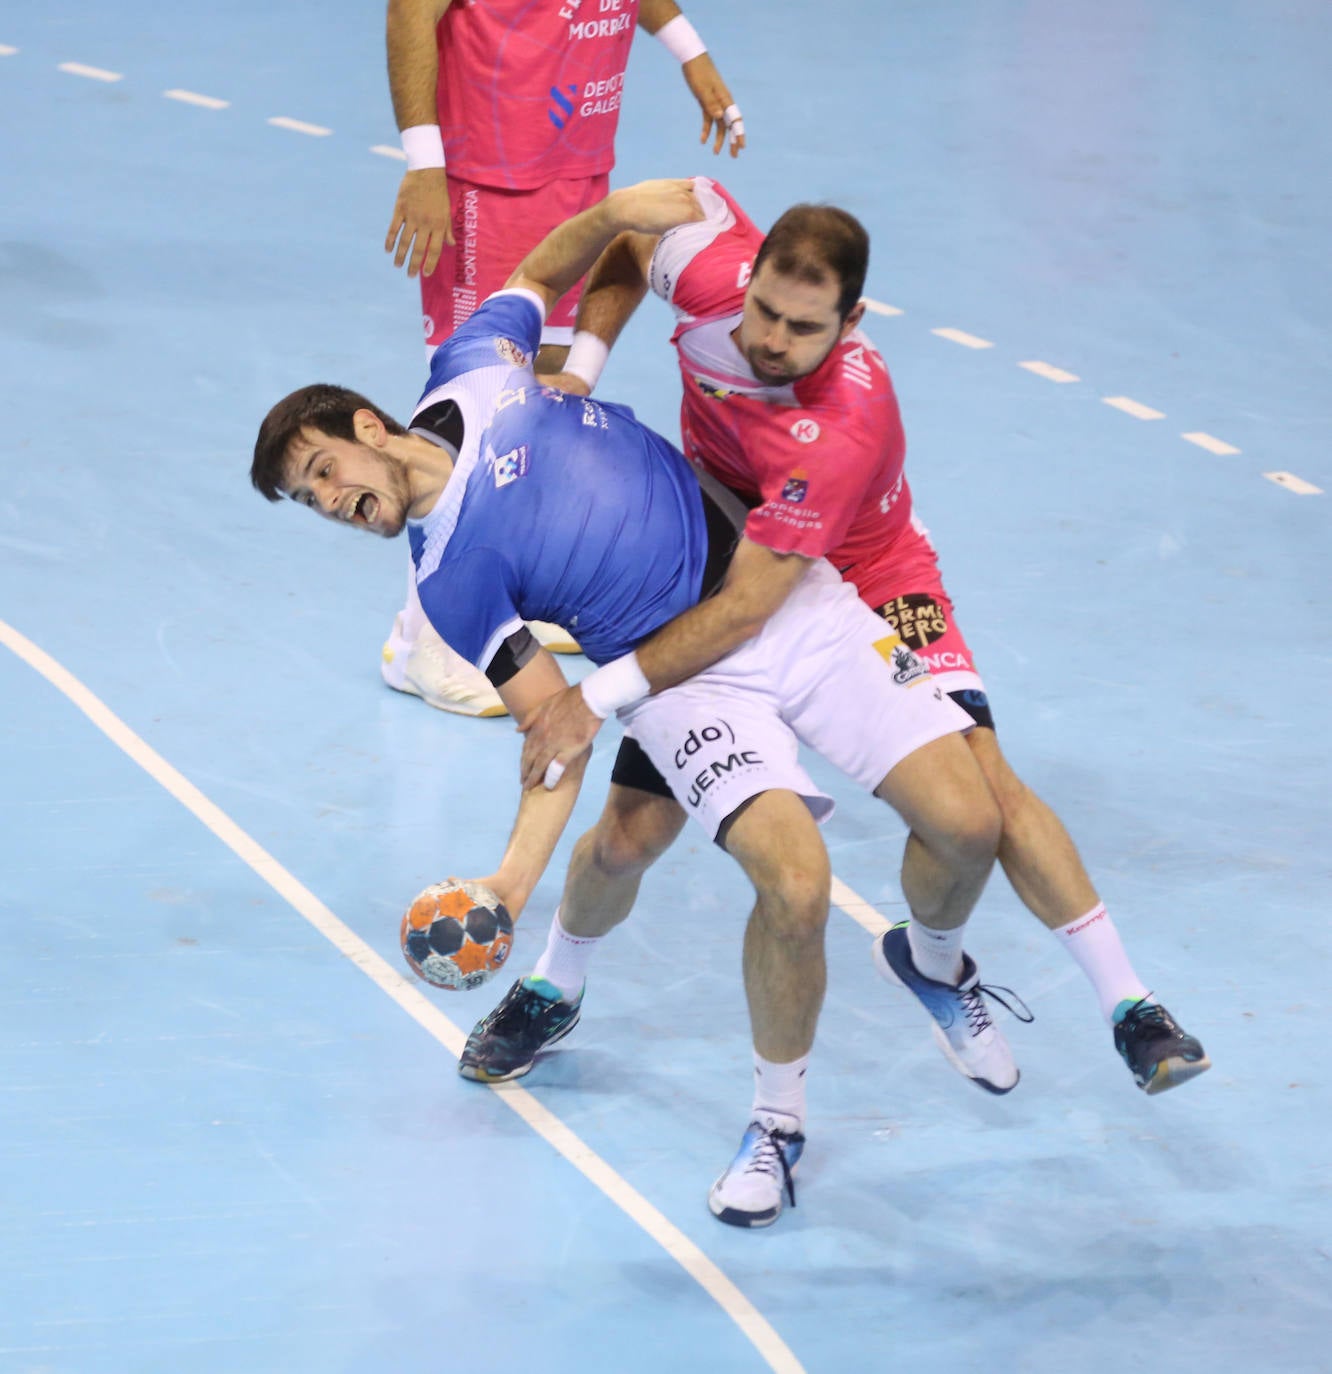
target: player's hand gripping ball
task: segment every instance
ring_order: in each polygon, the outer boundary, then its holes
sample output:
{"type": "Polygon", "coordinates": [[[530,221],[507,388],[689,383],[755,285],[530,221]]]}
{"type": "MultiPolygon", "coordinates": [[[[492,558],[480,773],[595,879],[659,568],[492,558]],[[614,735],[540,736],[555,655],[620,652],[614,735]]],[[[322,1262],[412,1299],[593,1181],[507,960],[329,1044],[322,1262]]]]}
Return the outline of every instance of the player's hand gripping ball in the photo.
{"type": "Polygon", "coordinates": [[[406,960],[416,974],[433,986],[453,990],[469,990],[480,986],[504,965],[512,945],[513,921],[497,894],[478,882],[451,879],[425,888],[415,899],[401,921],[400,939],[406,960]]]}

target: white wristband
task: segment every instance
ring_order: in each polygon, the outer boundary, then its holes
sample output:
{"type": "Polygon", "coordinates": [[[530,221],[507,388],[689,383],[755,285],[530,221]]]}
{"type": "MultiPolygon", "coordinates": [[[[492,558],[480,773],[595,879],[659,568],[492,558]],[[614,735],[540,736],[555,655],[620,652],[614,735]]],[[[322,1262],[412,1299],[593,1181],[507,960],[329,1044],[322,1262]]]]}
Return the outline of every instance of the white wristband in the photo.
{"type": "Polygon", "coordinates": [[[684,15],[680,14],[668,21],[654,35],[682,65],[707,52],[706,46],[692,25],[684,15]]]}
{"type": "Polygon", "coordinates": [[[586,705],[596,715],[603,720],[613,713],[637,702],[651,693],[651,687],[639,664],[635,653],[631,652],[598,668],[582,680],[580,687],[586,705]]]}
{"type": "Polygon", "coordinates": [[[401,140],[409,171],[431,168],[444,168],[445,156],[440,127],[434,124],[412,126],[401,131],[401,140]]]}
{"type": "Polygon", "coordinates": [[[576,375],[594,390],[609,356],[609,346],[597,334],[584,330],[576,330],[564,366],[564,371],[576,375]]]}

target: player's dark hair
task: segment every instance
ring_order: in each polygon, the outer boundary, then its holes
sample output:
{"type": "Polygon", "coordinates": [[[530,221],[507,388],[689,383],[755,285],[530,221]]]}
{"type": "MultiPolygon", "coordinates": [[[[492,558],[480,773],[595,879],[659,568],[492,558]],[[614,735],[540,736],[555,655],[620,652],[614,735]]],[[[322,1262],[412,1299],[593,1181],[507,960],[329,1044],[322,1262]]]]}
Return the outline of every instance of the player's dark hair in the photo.
{"type": "Polygon", "coordinates": [[[838,307],[840,318],[844,321],[860,299],[863,292],[869,257],[869,237],[861,223],[850,213],[837,207],[804,203],[790,208],[775,222],[760,248],[753,265],[753,275],[757,276],[764,261],[770,261],[778,273],[817,286],[833,277],[839,288],[838,307]]]}
{"type": "Polygon", "coordinates": [[[375,414],[390,434],[406,434],[404,427],[362,395],[343,387],[327,384],[313,384],[293,392],[271,408],[261,425],[255,445],[250,475],[253,486],[270,501],[280,501],[288,449],[292,441],[308,426],[332,438],[355,440],[354,415],[357,410],[366,409],[375,414]]]}

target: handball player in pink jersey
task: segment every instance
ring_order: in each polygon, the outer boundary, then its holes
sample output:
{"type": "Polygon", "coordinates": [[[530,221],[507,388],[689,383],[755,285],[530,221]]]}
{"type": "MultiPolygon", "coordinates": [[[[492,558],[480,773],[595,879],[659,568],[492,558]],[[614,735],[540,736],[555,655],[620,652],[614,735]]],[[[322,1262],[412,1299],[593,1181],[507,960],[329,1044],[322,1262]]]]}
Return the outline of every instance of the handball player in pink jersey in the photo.
{"type": "MultiPolygon", "coordinates": [[[[514,267],[550,230],[606,196],[626,67],[636,26],[659,38],[677,60],[703,115],[703,139],[736,155],[745,144],[743,120],[703,43],[672,0],[388,0],[387,46],[390,89],[408,165],[398,191],[385,246],[420,284],[428,352],[449,336],[489,294],[503,287],[514,267]]],[[[383,652],[382,674],[390,686],[422,697],[432,705],[464,715],[501,715],[505,709],[493,687],[432,632],[412,589],[383,652]]],[[[553,309],[542,335],[541,371],[558,371],[571,338],[579,291],[577,285],[553,309]]],[[[537,639],[554,651],[577,652],[577,643],[555,626],[535,625],[537,639]]]]}
{"type": "MultiPolygon", "coordinates": [[[[649,288],[669,303],[678,319],[674,337],[683,379],[682,426],[685,454],[739,495],[750,508],[745,536],[774,553],[828,558],[976,723],[966,737],[1003,814],[999,861],[1018,895],[1088,976],[1117,1048],[1141,1089],[1154,1094],[1186,1082],[1211,1066],[1200,1042],[1183,1031],[1139,977],[1068,833],[1056,814],[1019,779],[999,747],[987,695],[944,588],[928,533],[915,513],[904,471],[905,439],[891,380],[881,356],[859,329],[869,236],[851,215],[829,206],[795,206],[764,237],[723,188],[703,177],[693,179],[698,217],[662,234],[617,236],[588,275],[575,338],[560,385],[586,393],[595,384],[609,347],[649,288]]],[[[587,746],[600,723],[572,687],[548,703],[528,731],[524,760],[527,785],[539,781],[550,760],[565,763],[587,746]]],[[[875,967],[928,1002],[929,982],[954,982],[959,951],[939,952],[932,931],[904,922],[874,942],[875,967]]],[[[636,832],[640,873],[673,837],[672,819],[663,812],[660,833],[636,832]]],[[[635,867],[622,842],[615,862],[628,871],[635,867]]]]}

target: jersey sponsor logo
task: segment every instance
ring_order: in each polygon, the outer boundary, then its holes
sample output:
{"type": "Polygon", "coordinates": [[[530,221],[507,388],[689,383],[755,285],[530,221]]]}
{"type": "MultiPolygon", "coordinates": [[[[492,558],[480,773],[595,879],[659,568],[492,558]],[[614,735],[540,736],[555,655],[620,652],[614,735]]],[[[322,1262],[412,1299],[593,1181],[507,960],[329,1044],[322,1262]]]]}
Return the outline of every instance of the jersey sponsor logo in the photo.
{"type": "Polygon", "coordinates": [[[782,489],[781,499],[786,502],[796,504],[805,502],[808,490],[808,483],[807,474],[802,470],[796,470],[788,476],[782,489]]]}
{"type": "Polygon", "coordinates": [[[923,660],[931,672],[960,670],[961,671],[974,671],[973,665],[966,654],[953,651],[942,651],[937,653],[923,655],[923,660]]]}
{"type": "Polygon", "coordinates": [[[527,474],[529,467],[528,449],[526,445],[520,445],[514,449],[493,459],[494,484],[497,489],[502,488],[527,474]]]}
{"type": "Polygon", "coordinates": [[[873,378],[867,354],[872,353],[862,344],[856,344],[848,350],[843,359],[842,366],[843,374],[849,381],[867,390],[873,390],[873,378]]]}
{"type": "Polygon", "coordinates": [[[909,593],[892,599],[877,608],[878,614],[888,622],[906,644],[913,649],[922,649],[943,637],[948,631],[948,619],[943,606],[930,595],[922,593],[909,593]]]}
{"type": "Polygon", "coordinates": [[[884,493],[879,502],[879,510],[886,515],[891,511],[900,497],[904,486],[904,473],[900,473],[890,489],[884,493]]]}
{"type": "Polygon", "coordinates": [[[582,422],[583,426],[604,430],[608,429],[608,418],[603,408],[595,402],[586,398],[582,398],[582,422]]]}
{"type": "Polygon", "coordinates": [[[494,343],[497,354],[504,361],[515,367],[525,367],[529,361],[527,353],[515,342],[506,338],[495,338],[494,343]]]}
{"type": "Polygon", "coordinates": [[[576,84],[570,84],[565,88],[567,95],[558,86],[551,86],[549,93],[555,106],[547,110],[548,117],[557,129],[563,130],[575,112],[575,106],[569,97],[578,95],[578,88],[576,84]]]}
{"type": "Polygon", "coordinates": [[[806,417],[794,422],[790,428],[791,435],[799,442],[807,444],[816,441],[820,435],[820,428],[816,421],[806,417]]]}
{"type": "Polygon", "coordinates": [[[570,16],[569,37],[571,41],[604,39],[621,34],[633,28],[634,18],[633,13],[614,13],[621,10],[624,0],[599,0],[601,13],[613,15],[596,19],[576,20],[570,16]]]}
{"type": "Polygon", "coordinates": [[[906,646],[899,635],[895,634],[873,643],[874,648],[893,670],[893,681],[899,685],[909,687],[921,681],[929,681],[929,670],[925,662],[906,646]]]}
{"type": "Polygon", "coordinates": [[[614,113],[620,108],[624,76],[623,72],[601,80],[587,82],[582,90],[583,102],[579,109],[579,115],[585,118],[597,115],[614,113]]]}
{"type": "Polygon", "coordinates": [[[703,395],[713,400],[724,400],[737,393],[734,390],[713,382],[702,376],[694,375],[693,379],[696,385],[703,395]]]}

